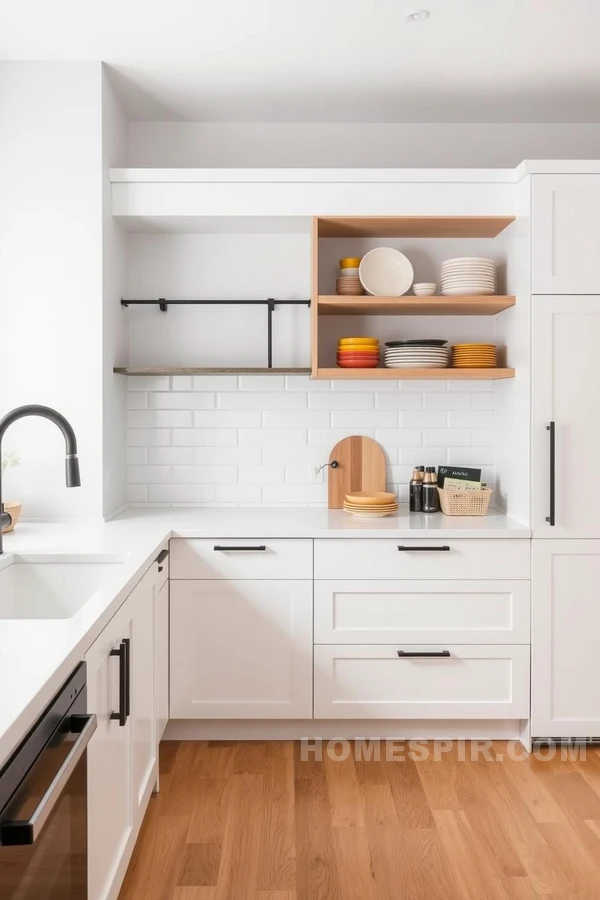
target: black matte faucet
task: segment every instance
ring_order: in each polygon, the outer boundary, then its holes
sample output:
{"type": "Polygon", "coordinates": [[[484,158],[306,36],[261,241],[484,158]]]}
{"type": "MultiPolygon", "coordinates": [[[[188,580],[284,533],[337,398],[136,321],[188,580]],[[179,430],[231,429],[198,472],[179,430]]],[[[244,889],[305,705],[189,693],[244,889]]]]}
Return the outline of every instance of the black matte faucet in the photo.
{"type": "MultiPolygon", "coordinates": [[[[65,470],[67,487],[79,487],[81,483],[80,479],[79,462],[77,454],[77,440],[73,429],[69,422],[59,413],[51,408],[39,405],[28,405],[16,408],[4,416],[0,421],[0,460],[1,458],[2,440],[7,429],[14,422],[24,417],[35,416],[46,418],[55,423],[61,430],[65,439],[66,449],[65,470]]],[[[10,525],[12,521],[10,514],[5,512],[2,500],[2,478],[0,470],[0,555],[3,551],[2,529],[10,525]]]]}

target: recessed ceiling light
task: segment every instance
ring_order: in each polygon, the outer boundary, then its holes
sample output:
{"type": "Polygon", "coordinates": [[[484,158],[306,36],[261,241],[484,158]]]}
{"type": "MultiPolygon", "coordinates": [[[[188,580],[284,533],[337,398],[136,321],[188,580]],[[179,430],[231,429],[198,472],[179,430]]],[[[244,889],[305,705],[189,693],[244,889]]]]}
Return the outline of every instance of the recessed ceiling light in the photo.
{"type": "Polygon", "coordinates": [[[430,15],[429,10],[423,9],[409,11],[406,15],[405,18],[409,21],[417,22],[426,20],[430,15]]]}

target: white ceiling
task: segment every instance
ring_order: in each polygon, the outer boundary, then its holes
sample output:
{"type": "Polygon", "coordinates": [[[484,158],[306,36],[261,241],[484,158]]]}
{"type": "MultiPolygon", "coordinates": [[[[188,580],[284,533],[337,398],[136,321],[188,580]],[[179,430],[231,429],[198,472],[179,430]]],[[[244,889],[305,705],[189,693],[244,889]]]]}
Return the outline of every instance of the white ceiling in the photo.
{"type": "Polygon", "coordinates": [[[203,121],[342,122],[600,122],[600,0],[416,0],[432,12],[427,22],[407,22],[408,0],[163,0],[0,0],[0,58],[7,60],[103,60],[110,64],[111,76],[132,118],[203,121]]]}

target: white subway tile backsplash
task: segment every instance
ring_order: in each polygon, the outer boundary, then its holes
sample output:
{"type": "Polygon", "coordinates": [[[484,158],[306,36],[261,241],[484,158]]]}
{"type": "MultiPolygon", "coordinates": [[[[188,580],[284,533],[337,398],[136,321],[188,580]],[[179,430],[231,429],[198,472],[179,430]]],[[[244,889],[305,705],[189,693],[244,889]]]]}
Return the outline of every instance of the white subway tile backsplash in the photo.
{"type": "Polygon", "coordinates": [[[471,405],[471,398],[468,393],[452,392],[441,393],[441,392],[424,393],[424,405],[426,409],[438,409],[455,410],[469,408],[471,405]]]}
{"type": "Polygon", "coordinates": [[[208,429],[213,428],[245,428],[260,427],[262,416],[260,409],[255,410],[208,410],[196,411],[194,414],[194,426],[198,428],[208,429]]]}
{"type": "Polygon", "coordinates": [[[305,409],[307,405],[307,394],[300,392],[273,391],[258,392],[242,391],[218,394],[218,409],[246,410],[258,410],[273,409],[277,410],[296,409],[305,409]]]}
{"type": "Polygon", "coordinates": [[[466,429],[453,429],[448,428],[444,429],[424,429],[423,434],[423,442],[425,446],[448,447],[463,447],[469,445],[471,440],[470,430],[466,429]]]}
{"type": "Polygon", "coordinates": [[[285,471],[283,466],[250,466],[245,465],[239,467],[239,482],[247,484],[262,484],[283,483],[285,471]]]}
{"type": "Polygon", "coordinates": [[[343,393],[339,394],[329,393],[318,393],[309,395],[309,407],[312,409],[324,409],[331,410],[352,409],[356,410],[363,409],[372,409],[374,406],[374,395],[372,391],[369,393],[343,393]]]}
{"type": "Polygon", "coordinates": [[[325,505],[327,501],[327,474],[322,483],[314,483],[313,466],[327,463],[334,445],[340,440],[356,433],[377,439],[386,454],[386,483],[406,501],[412,466],[452,463],[485,466],[486,481],[494,483],[493,453],[494,395],[489,382],[403,381],[313,381],[307,376],[181,376],[130,377],[128,399],[128,499],[130,503],[254,505],[325,505]]]}
{"type": "Polygon", "coordinates": [[[218,466],[193,465],[191,466],[176,466],[172,467],[172,483],[195,484],[235,483],[238,479],[238,466],[218,466]]]}
{"type": "Polygon", "coordinates": [[[187,447],[163,447],[161,448],[150,448],[148,452],[148,463],[156,465],[168,465],[166,466],[192,464],[194,461],[194,449],[187,447]]]}
{"type": "Polygon", "coordinates": [[[127,418],[129,428],[149,428],[154,427],[158,428],[185,427],[192,425],[192,412],[189,410],[129,410],[127,418]]]}
{"type": "Polygon", "coordinates": [[[356,429],[360,432],[364,427],[379,427],[384,428],[389,427],[393,427],[398,424],[399,419],[398,412],[394,410],[333,410],[331,414],[333,427],[351,427],[356,429]]]}
{"type": "Polygon", "coordinates": [[[128,376],[127,385],[127,390],[132,392],[145,391],[168,391],[170,388],[169,376],[128,376]]]}
{"type": "Polygon", "coordinates": [[[213,393],[189,392],[175,392],[167,393],[163,392],[157,393],[152,392],[148,394],[148,409],[167,410],[173,409],[182,410],[213,409],[216,405],[216,395],[213,393]]]}
{"type": "Polygon", "coordinates": [[[266,410],[263,414],[263,427],[303,427],[307,428],[312,427],[321,427],[325,428],[329,426],[331,418],[331,412],[328,410],[311,410],[304,409],[300,410],[266,410]]]}

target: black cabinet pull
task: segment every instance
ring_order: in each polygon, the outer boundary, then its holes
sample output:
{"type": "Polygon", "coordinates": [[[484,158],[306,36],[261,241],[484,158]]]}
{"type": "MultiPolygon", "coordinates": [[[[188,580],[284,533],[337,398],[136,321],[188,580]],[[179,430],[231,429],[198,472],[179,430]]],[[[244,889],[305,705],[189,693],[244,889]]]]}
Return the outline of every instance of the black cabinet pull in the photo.
{"type": "Polygon", "coordinates": [[[418,552],[441,551],[450,551],[451,547],[447,545],[437,546],[412,546],[398,545],[397,550],[403,552],[411,552],[415,551],[418,552]]]}
{"type": "Polygon", "coordinates": [[[399,658],[447,658],[451,655],[449,650],[433,651],[410,651],[398,650],[397,654],[399,658]]]}
{"type": "Polygon", "coordinates": [[[236,552],[243,551],[241,552],[254,551],[266,551],[266,545],[248,546],[229,546],[215,545],[213,549],[216,551],[232,551],[236,552]]]}
{"type": "Polygon", "coordinates": [[[119,657],[119,710],[110,714],[110,720],[118,720],[120,728],[126,726],[128,711],[128,664],[127,653],[128,649],[124,640],[122,640],[118,648],[110,651],[110,657],[116,656],[119,657]]]}
{"type": "Polygon", "coordinates": [[[545,519],[551,526],[555,526],[555,478],[556,450],[556,435],[555,422],[551,421],[545,428],[549,432],[550,442],[550,469],[549,492],[549,502],[550,514],[545,519]]]}
{"type": "Polygon", "coordinates": [[[130,717],[131,693],[131,642],[129,638],[124,638],[123,643],[125,646],[126,668],[126,681],[125,700],[126,718],[130,717]]]}
{"type": "Polygon", "coordinates": [[[158,571],[159,573],[163,571],[163,562],[167,559],[169,555],[169,551],[167,549],[163,549],[159,554],[155,561],[158,565],[158,571]]]}

